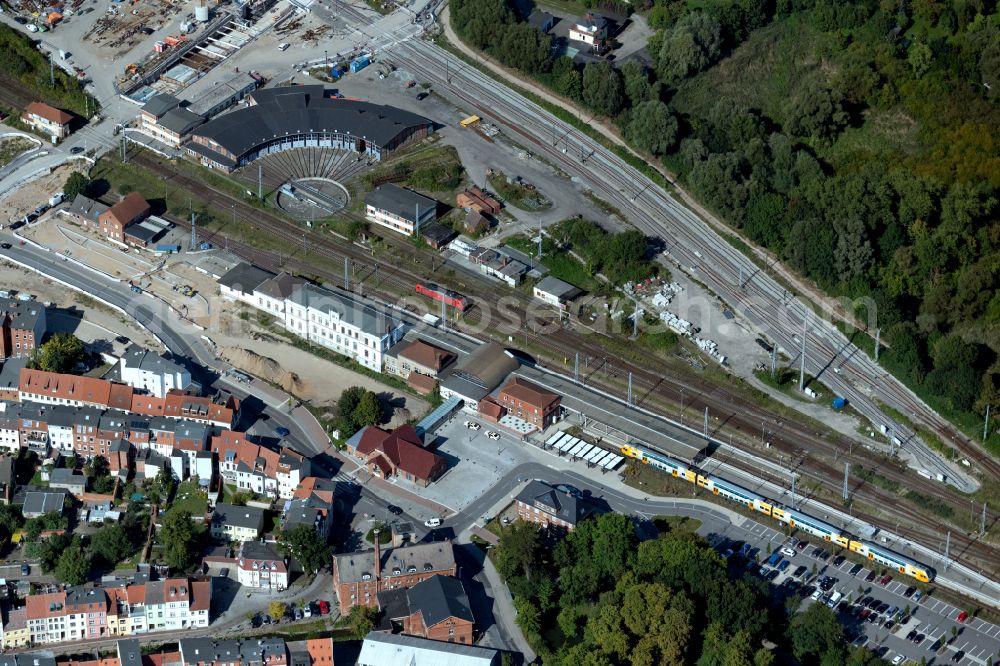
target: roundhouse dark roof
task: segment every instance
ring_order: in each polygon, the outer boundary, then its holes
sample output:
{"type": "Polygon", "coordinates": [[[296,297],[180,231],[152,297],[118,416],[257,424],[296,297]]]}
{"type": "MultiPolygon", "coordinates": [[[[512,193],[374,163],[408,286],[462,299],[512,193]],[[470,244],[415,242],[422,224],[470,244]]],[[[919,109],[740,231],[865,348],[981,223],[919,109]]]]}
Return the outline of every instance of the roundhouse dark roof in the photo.
{"type": "Polygon", "coordinates": [[[364,139],[380,147],[388,144],[405,131],[430,125],[431,121],[421,116],[392,107],[354,100],[330,98],[322,95],[320,86],[303,86],[257,92],[253,97],[255,104],[223,115],[198,128],[192,135],[212,140],[239,158],[257,146],[286,136],[314,132],[340,132],[364,139]]]}

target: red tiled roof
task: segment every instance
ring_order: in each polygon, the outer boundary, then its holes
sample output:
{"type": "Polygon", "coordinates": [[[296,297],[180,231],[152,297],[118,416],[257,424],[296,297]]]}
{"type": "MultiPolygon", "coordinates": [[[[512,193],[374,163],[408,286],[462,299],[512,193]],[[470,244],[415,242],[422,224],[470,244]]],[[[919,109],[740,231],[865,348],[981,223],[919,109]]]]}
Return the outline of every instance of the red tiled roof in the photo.
{"type": "Polygon", "coordinates": [[[112,219],[123,227],[136,220],[149,214],[150,207],[149,203],[137,192],[131,192],[121,200],[99,216],[99,220],[112,219]]]}
{"type": "Polygon", "coordinates": [[[432,393],[438,381],[434,378],[417,372],[411,372],[407,378],[407,383],[413,388],[422,394],[425,395],[432,393]]]}
{"type": "Polygon", "coordinates": [[[76,376],[26,368],[21,368],[19,375],[19,388],[20,392],[70,400],[76,400],[103,406],[108,406],[111,393],[111,382],[96,378],[76,376]]]}
{"type": "Polygon", "coordinates": [[[499,420],[503,414],[504,408],[491,397],[487,396],[481,400],[478,405],[478,412],[495,420],[499,420]]]}
{"type": "MultiPolygon", "coordinates": [[[[385,457],[395,467],[422,480],[429,480],[436,466],[440,465],[441,457],[423,448],[422,441],[412,425],[407,424],[389,432],[372,426],[367,428],[362,434],[357,447],[358,453],[365,457],[373,452],[385,457]]],[[[381,467],[376,458],[375,462],[381,467]]]]}
{"type": "Polygon", "coordinates": [[[208,610],[211,602],[211,581],[192,581],[190,585],[191,589],[191,596],[189,606],[189,611],[197,611],[208,610]]]}
{"type": "Polygon", "coordinates": [[[26,598],[26,611],[28,620],[44,619],[50,617],[59,617],[65,614],[65,604],[66,596],[65,592],[58,592],[54,593],[31,595],[26,598]]]}
{"type": "Polygon", "coordinates": [[[508,382],[500,391],[499,396],[502,400],[505,395],[543,411],[560,400],[560,396],[523,379],[515,377],[508,382]]]}
{"type": "Polygon", "coordinates": [[[112,384],[110,390],[108,406],[112,408],[128,411],[131,407],[133,400],[132,400],[134,391],[132,386],[125,384],[112,384]]]}
{"type": "Polygon", "coordinates": [[[73,115],[42,102],[32,102],[25,108],[25,113],[37,115],[51,122],[63,125],[67,124],[72,121],[73,115]]]}
{"type": "Polygon", "coordinates": [[[414,341],[400,351],[398,355],[422,366],[434,369],[435,371],[439,371],[451,362],[455,358],[455,354],[452,353],[418,339],[414,341]]]}
{"type": "Polygon", "coordinates": [[[310,666],[333,666],[333,642],[332,638],[321,638],[319,639],[310,639],[306,641],[306,650],[310,659],[310,666]]]}

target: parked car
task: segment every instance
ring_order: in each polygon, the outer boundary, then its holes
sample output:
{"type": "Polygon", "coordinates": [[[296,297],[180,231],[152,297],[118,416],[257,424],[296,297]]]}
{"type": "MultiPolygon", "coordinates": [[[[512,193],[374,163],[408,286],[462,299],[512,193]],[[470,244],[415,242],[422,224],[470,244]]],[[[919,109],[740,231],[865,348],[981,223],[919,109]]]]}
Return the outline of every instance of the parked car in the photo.
{"type": "Polygon", "coordinates": [[[79,146],[76,146],[70,149],[71,154],[76,155],[84,152],[84,148],[79,146]]]}
{"type": "Polygon", "coordinates": [[[873,570],[868,573],[868,574],[865,578],[866,583],[867,582],[871,582],[875,580],[877,573],[873,570]]]}
{"type": "Polygon", "coordinates": [[[25,563],[24,562],[21,566],[21,574],[22,576],[26,576],[30,575],[30,568],[29,564],[25,563]]]}
{"type": "Polygon", "coordinates": [[[879,584],[882,586],[886,586],[892,580],[892,576],[887,574],[880,579],[879,584]]]}
{"type": "Polygon", "coordinates": [[[957,622],[962,623],[966,622],[969,618],[969,614],[967,612],[963,611],[957,616],[957,622]]]}
{"type": "Polygon", "coordinates": [[[319,608],[320,614],[323,615],[328,615],[330,612],[330,604],[325,600],[319,600],[317,603],[319,608]]]}
{"type": "Polygon", "coordinates": [[[281,426],[275,427],[275,432],[278,436],[282,438],[287,437],[291,434],[289,429],[281,426]]]}
{"type": "Polygon", "coordinates": [[[427,527],[436,527],[441,526],[442,522],[440,518],[432,518],[425,521],[424,524],[427,527]]]}
{"type": "Polygon", "coordinates": [[[952,656],[951,660],[953,663],[957,663],[961,661],[965,654],[964,650],[959,650],[952,656]]]}
{"type": "Polygon", "coordinates": [[[5,249],[9,249],[13,246],[9,243],[5,242],[1,243],[0,244],[0,248],[5,249]]]}
{"type": "Polygon", "coordinates": [[[488,431],[486,434],[489,439],[492,440],[498,440],[500,439],[500,435],[498,432],[494,431],[488,431]]]}
{"type": "Polygon", "coordinates": [[[897,654],[893,659],[892,662],[893,666],[898,666],[904,662],[905,660],[905,656],[901,654],[897,654]]]}
{"type": "Polygon", "coordinates": [[[283,43],[279,44],[278,49],[280,51],[284,51],[288,49],[290,45],[289,43],[283,43]]]}
{"type": "Polygon", "coordinates": [[[796,551],[792,547],[786,546],[781,548],[781,553],[788,557],[792,557],[796,555],[796,551]]]}
{"type": "Polygon", "coordinates": [[[807,541],[800,541],[796,546],[797,550],[804,551],[807,547],[809,545],[807,541]]]}
{"type": "Polygon", "coordinates": [[[399,506],[393,505],[388,505],[387,510],[394,515],[400,515],[404,512],[399,506]]]}
{"type": "Polygon", "coordinates": [[[839,555],[834,559],[833,564],[835,567],[839,567],[846,559],[844,555],[839,555]]]}
{"type": "Polygon", "coordinates": [[[919,602],[919,601],[922,597],[922,591],[918,590],[913,594],[912,599],[915,602],[919,602]]]}
{"type": "Polygon", "coordinates": [[[916,591],[916,587],[910,586],[912,587],[908,587],[904,593],[904,597],[909,598],[913,596],[916,591]]]}

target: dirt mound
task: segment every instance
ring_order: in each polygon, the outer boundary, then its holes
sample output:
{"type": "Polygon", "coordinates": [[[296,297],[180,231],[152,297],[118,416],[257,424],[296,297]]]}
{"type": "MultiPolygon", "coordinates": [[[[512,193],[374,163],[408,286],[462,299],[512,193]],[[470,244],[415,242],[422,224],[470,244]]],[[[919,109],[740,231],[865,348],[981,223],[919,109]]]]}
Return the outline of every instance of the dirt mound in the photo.
{"type": "Polygon", "coordinates": [[[300,397],[309,392],[306,384],[296,373],[284,370],[276,360],[256,353],[250,350],[231,347],[223,347],[220,351],[220,357],[224,359],[240,370],[280,386],[285,392],[300,397]]]}

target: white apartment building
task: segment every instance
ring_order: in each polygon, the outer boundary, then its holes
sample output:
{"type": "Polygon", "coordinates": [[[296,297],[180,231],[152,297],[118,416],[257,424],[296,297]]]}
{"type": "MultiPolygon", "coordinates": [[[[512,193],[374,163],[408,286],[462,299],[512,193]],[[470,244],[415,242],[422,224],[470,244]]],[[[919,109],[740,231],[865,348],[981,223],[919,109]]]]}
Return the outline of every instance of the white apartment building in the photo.
{"type": "Polygon", "coordinates": [[[377,372],[381,372],[384,353],[404,336],[406,326],[391,313],[364,303],[358,302],[347,296],[310,284],[305,284],[294,292],[286,302],[285,323],[287,329],[315,344],[325,347],[354,360],[360,364],[377,372]]]}
{"type": "Polygon", "coordinates": [[[419,233],[421,226],[436,219],[437,201],[407,189],[388,183],[380,186],[366,195],[366,218],[379,225],[409,236],[419,233]]]}
{"type": "Polygon", "coordinates": [[[175,389],[183,389],[191,384],[191,375],[184,367],[153,352],[134,345],[128,348],[120,361],[120,369],[121,381],[138,389],[142,389],[159,398],[165,397],[168,391],[175,389]]]}
{"type": "Polygon", "coordinates": [[[241,545],[237,562],[237,578],[239,583],[246,587],[282,591],[288,588],[288,569],[284,559],[274,549],[270,544],[262,543],[255,541],[246,541],[241,545]]]}

